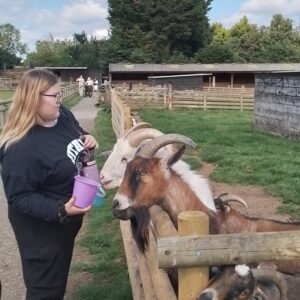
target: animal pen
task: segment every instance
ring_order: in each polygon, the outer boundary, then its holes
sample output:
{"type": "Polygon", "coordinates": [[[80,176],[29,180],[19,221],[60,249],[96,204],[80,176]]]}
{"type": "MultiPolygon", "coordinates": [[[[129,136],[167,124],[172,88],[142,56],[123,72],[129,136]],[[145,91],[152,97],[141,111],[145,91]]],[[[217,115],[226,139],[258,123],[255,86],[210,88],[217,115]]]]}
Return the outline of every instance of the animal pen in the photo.
{"type": "MultiPolygon", "coordinates": [[[[300,259],[300,231],[294,231],[259,233],[246,233],[209,235],[208,216],[198,211],[189,211],[181,213],[178,218],[178,232],[166,213],[159,206],[152,206],[150,210],[151,220],[154,226],[150,228],[149,249],[143,254],[139,251],[132,237],[130,221],[120,221],[120,224],[128,267],[128,271],[132,290],[133,299],[182,300],[196,299],[196,295],[208,285],[208,266],[213,265],[223,265],[257,263],[265,261],[300,259]],[[178,268],[178,294],[173,288],[167,272],[171,268],[178,268]]],[[[130,109],[119,96],[115,89],[111,89],[112,118],[113,126],[117,138],[122,137],[131,126],[130,117],[130,109]]]]}
{"type": "Polygon", "coordinates": [[[145,85],[137,85],[129,86],[125,84],[116,86],[114,88],[119,96],[134,110],[138,110],[142,108],[160,109],[173,108],[197,108],[205,110],[210,109],[231,109],[243,111],[244,110],[252,110],[254,105],[254,88],[231,88],[221,87],[217,88],[205,87],[203,89],[187,90],[177,90],[173,89],[172,84],[152,87],[145,85]]]}

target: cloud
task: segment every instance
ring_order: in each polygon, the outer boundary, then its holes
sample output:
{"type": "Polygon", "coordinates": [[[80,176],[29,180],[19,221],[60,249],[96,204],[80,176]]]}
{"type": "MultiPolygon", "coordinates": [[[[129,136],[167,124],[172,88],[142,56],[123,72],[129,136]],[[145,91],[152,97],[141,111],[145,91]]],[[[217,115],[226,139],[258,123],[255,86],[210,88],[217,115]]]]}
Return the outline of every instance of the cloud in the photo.
{"type": "Polygon", "coordinates": [[[107,0],[80,0],[75,3],[73,0],[49,1],[27,0],[20,0],[8,1],[0,0],[0,24],[10,23],[20,30],[23,42],[27,43],[31,51],[32,51],[37,40],[47,39],[50,33],[53,35],[54,39],[70,39],[74,33],[78,33],[85,31],[89,36],[92,35],[99,37],[104,37],[108,35],[109,24],[107,20],[107,0]]]}
{"type": "Polygon", "coordinates": [[[269,15],[280,14],[284,15],[297,16],[300,12],[300,2],[297,0],[266,0],[262,1],[258,0],[249,0],[242,4],[240,11],[243,13],[246,13],[255,14],[253,13],[269,15]]]}
{"type": "Polygon", "coordinates": [[[278,14],[282,14],[284,18],[289,18],[293,20],[295,26],[300,26],[300,0],[247,0],[243,1],[239,8],[237,8],[235,12],[230,14],[224,14],[218,17],[226,28],[230,27],[239,21],[243,16],[247,16],[250,22],[259,26],[264,25],[269,25],[272,19],[273,15],[278,14]]]}

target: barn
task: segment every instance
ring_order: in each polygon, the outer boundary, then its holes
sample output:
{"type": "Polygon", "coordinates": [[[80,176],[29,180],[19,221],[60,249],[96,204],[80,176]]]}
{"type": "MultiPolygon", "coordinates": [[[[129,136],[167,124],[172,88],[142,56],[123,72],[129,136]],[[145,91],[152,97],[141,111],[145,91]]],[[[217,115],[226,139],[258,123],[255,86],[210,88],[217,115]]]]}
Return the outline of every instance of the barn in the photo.
{"type": "Polygon", "coordinates": [[[100,83],[102,80],[102,74],[100,70],[91,70],[86,67],[66,67],[46,66],[44,67],[34,67],[36,68],[47,69],[51,71],[57,75],[63,83],[64,82],[74,82],[80,75],[84,76],[85,81],[89,75],[92,78],[97,78],[100,83]]]}
{"type": "Polygon", "coordinates": [[[203,86],[220,87],[249,87],[253,88],[255,84],[255,75],[260,73],[281,72],[293,72],[300,71],[300,64],[139,64],[119,63],[117,64],[109,64],[109,79],[111,83],[117,85],[125,83],[130,85],[139,83],[144,84],[148,84],[149,77],[158,76],[169,76],[191,74],[207,74],[207,76],[203,76],[203,86]]]}

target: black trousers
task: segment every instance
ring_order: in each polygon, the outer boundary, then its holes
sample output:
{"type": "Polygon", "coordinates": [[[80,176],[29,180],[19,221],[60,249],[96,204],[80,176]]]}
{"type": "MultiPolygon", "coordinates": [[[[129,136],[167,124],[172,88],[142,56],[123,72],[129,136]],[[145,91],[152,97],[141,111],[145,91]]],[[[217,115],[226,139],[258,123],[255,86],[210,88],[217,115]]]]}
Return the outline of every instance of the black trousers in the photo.
{"type": "Polygon", "coordinates": [[[26,288],[26,300],[63,300],[65,292],[70,265],[72,257],[74,242],[76,236],[82,224],[82,216],[72,217],[69,223],[63,224],[56,222],[47,222],[39,220],[23,214],[19,212],[15,209],[9,206],[9,219],[15,234],[21,257],[23,275],[26,288]]]}

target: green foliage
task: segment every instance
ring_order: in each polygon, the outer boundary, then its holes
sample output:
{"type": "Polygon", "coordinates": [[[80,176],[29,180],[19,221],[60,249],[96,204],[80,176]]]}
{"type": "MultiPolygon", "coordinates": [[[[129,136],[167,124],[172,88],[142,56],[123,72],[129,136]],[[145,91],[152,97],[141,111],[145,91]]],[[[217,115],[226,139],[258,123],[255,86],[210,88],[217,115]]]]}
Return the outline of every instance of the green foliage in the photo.
{"type": "Polygon", "coordinates": [[[11,24],[7,23],[0,26],[0,68],[4,68],[4,64],[7,68],[11,68],[14,65],[19,64],[22,59],[18,56],[26,53],[27,47],[24,43],[21,42],[21,38],[20,31],[11,24]]]}
{"type": "Polygon", "coordinates": [[[227,30],[220,23],[216,23],[211,26],[212,38],[212,42],[207,46],[202,49],[195,54],[194,60],[203,63],[224,63],[228,62],[247,63],[270,63],[299,62],[300,58],[300,39],[299,30],[292,27],[292,20],[285,18],[281,15],[274,15],[269,26],[263,26],[259,27],[255,24],[251,24],[246,16],[227,30]]]}
{"type": "Polygon", "coordinates": [[[229,41],[230,37],[230,30],[227,29],[223,27],[224,26],[220,23],[213,23],[211,27],[212,37],[212,43],[219,43],[221,44],[225,42],[229,41]]]}
{"type": "Polygon", "coordinates": [[[72,58],[69,53],[69,49],[71,45],[70,41],[66,40],[64,41],[54,40],[53,36],[50,34],[48,40],[38,40],[36,43],[36,51],[28,54],[26,61],[27,64],[34,66],[72,66],[73,63],[72,58]]]}
{"type": "MultiPolygon", "coordinates": [[[[276,196],[282,197],[283,203],[281,207],[281,211],[288,212],[295,218],[300,219],[299,209],[300,207],[300,158],[298,154],[300,150],[300,145],[299,140],[294,140],[259,132],[252,127],[252,112],[220,111],[206,111],[181,109],[172,111],[156,111],[146,110],[142,111],[141,116],[143,120],[150,123],[156,128],[166,133],[178,133],[183,134],[191,138],[198,144],[197,155],[207,162],[213,163],[217,166],[211,176],[213,180],[232,184],[255,185],[264,187],[267,191],[276,196]]],[[[193,157],[196,155],[188,153],[188,157],[193,157]]]]}
{"type": "MultiPolygon", "coordinates": [[[[127,62],[136,63],[266,63],[300,62],[300,29],[294,27],[291,19],[285,18],[279,14],[273,16],[269,26],[258,26],[250,23],[246,15],[230,28],[224,28],[221,23],[215,23],[210,26],[208,21],[207,14],[211,7],[212,0],[157,0],[153,1],[109,0],[110,37],[99,39],[93,36],[89,37],[84,31],[74,34],[72,40],[54,40],[51,34],[48,39],[36,41],[36,51],[27,55],[26,63],[33,66],[85,66],[91,69],[98,69],[107,74],[109,63],[127,62]]],[[[9,24],[0,25],[0,64],[5,63],[10,67],[22,61],[18,56],[25,53],[27,47],[20,42],[20,32],[9,24]]]]}
{"type": "Polygon", "coordinates": [[[118,61],[123,61],[125,60],[135,62],[135,58],[140,62],[150,62],[155,63],[168,62],[178,57],[181,61],[185,61],[193,56],[195,52],[206,45],[210,39],[210,34],[208,20],[206,15],[210,7],[211,1],[180,0],[170,1],[165,0],[161,1],[133,1],[109,0],[109,19],[111,26],[112,34],[112,38],[117,41],[123,51],[119,51],[118,61]]]}
{"type": "Polygon", "coordinates": [[[234,51],[233,46],[229,43],[227,42],[223,44],[216,42],[210,44],[204,48],[199,51],[195,56],[195,60],[200,63],[231,63],[236,61],[236,55],[234,51]]]}

